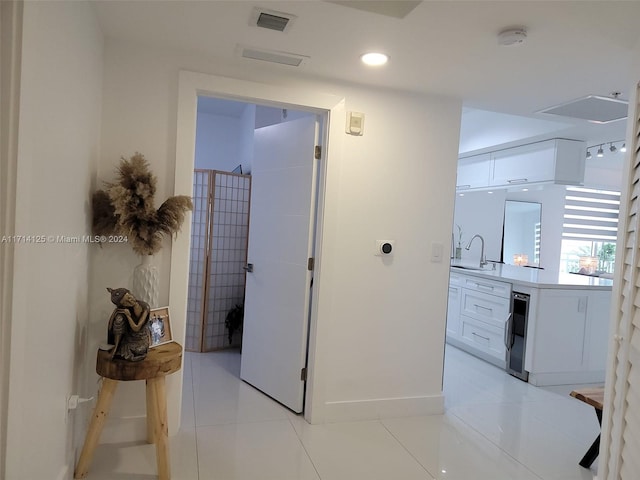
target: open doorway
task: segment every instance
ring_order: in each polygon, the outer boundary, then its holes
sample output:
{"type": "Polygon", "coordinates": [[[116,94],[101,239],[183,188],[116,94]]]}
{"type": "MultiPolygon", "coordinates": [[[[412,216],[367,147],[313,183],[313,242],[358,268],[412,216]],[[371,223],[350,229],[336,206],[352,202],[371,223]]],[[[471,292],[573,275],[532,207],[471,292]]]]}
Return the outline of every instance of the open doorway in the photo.
{"type": "Polygon", "coordinates": [[[317,201],[317,162],[315,145],[319,144],[321,119],[311,112],[209,97],[199,97],[196,126],[192,229],[185,348],[200,352],[233,349],[242,354],[240,377],[295,412],[302,413],[304,403],[304,378],[300,372],[306,367],[312,271],[308,260],[313,257],[317,201]],[[254,176],[257,189],[251,193],[254,176]]]}

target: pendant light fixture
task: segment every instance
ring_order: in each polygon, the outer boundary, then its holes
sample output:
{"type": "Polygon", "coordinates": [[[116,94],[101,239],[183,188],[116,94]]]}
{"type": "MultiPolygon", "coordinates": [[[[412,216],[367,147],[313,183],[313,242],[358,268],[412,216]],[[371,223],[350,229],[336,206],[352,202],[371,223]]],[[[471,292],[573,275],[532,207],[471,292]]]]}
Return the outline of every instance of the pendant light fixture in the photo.
{"type": "Polygon", "coordinates": [[[596,155],[598,158],[602,158],[604,155],[603,149],[601,144],[598,150],[596,155]]]}
{"type": "Polygon", "coordinates": [[[616,146],[611,143],[610,142],[610,147],[609,149],[611,153],[615,153],[617,150],[616,146]]]}
{"type": "Polygon", "coordinates": [[[620,152],[625,153],[626,153],[627,149],[626,147],[626,143],[623,143],[622,147],[620,148],[620,152]]]}
{"type": "Polygon", "coordinates": [[[589,149],[587,149],[586,159],[588,160],[592,158],[592,155],[589,149]]]}

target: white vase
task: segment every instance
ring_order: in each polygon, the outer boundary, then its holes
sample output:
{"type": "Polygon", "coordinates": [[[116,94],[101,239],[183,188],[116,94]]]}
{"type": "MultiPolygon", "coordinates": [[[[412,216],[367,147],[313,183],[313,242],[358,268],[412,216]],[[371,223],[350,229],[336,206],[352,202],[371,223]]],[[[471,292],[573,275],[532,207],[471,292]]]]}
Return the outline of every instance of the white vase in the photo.
{"type": "Polygon", "coordinates": [[[159,287],[159,273],[158,268],[152,263],[153,255],[146,255],[142,257],[142,262],[135,267],[133,274],[133,284],[132,293],[136,298],[149,304],[151,308],[158,307],[159,287]]]}

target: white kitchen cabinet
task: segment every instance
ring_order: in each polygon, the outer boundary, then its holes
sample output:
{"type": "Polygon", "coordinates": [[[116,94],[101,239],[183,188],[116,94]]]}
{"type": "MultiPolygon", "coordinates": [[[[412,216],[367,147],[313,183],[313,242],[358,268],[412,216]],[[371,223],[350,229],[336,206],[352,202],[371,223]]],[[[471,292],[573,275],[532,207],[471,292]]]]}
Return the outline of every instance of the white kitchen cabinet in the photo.
{"type": "Polygon", "coordinates": [[[462,314],[460,318],[461,330],[461,338],[466,344],[496,359],[496,363],[502,366],[506,353],[506,349],[504,341],[504,325],[500,328],[473,319],[462,314]]]}
{"type": "Polygon", "coordinates": [[[509,312],[511,287],[509,283],[459,274],[451,275],[449,289],[450,295],[447,316],[447,341],[452,344],[487,361],[504,368],[505,362],[504,331],[509,312]]]}
{"type": "Polygon", "coordinates": [[[604,382],[608,341],[609,314],[611,295],[610,291],[549,289],[537,289],[532,291],[532,300],[536,305],[536,312],[534,320],[530,316],[527,340],[527,357],[525,361],[525,368],[529,373],[529,382],[537,386],[604,382]]]}
{"type": "Polygon", "coordinates": [[[488,187],[489,185],[491,170],[491,158],[490,154],[484,154],[460,159],[458,163],[456,189],[461,190],[488,187]]]}
{"type": "Polygon", "coordinates": [[[450,281],[450,294],[446,338],[448,343],[504,369],[506,349],[504,345],[505,324],[510,312],[512,291],[530,295],[524,366],[529,375],[529,382],[538,386],[595,383],[604,382],[608,342],[608,334],[612,280],[505,265],[501,265],[495,270],[475,271],[452,267],[450,281]]]}
{"type": "Polygon", "coordinates": [[[563,139],[553,139],[458,159],[458,166],[456,187],[458,191],[467,190],[484,190],[492,188],[531,184],[550,183],[568,185],[581,185],[584,180],[586,144],[582,141],[563,139]]]}
{"type": "Polygon", "coordinates": [[[458,336],[460,328],[460,321],[459,317],[460,313],[461,287],[462,280],[461,276],[451,272],[449,282],[448,305],[447,313],[446,336],[458,336]]]}
{"type": "Polygon", "coordinates": [[[583,183],[585,162],[584,163],[585,147],[584,142],[561,139],[553,139],[498,151],[491,154],[492,162],[492,168],[490,182],[490,186],[509,186],[523,184],[550,182],[560,184],[578,185],[583,183]]]}
{"type": "Polygon", "coordinates": [[[535,326],[535,335],[533,351],[529,351],[532,355],[531,369],[535,372],[550,372],[555,371],[560,367],[563,371],[570,372],[578,371],[582,368],[585,351],[584,346],[588,301],[588,295],[587,291],[540,290],[538,297],[538,311],[535,326]]]}

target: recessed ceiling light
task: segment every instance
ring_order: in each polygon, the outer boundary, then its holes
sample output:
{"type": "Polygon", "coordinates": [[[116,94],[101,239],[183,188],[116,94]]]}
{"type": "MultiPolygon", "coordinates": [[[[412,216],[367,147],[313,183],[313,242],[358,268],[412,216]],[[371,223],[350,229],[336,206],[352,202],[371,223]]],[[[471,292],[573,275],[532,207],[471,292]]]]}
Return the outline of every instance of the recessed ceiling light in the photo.
{"type": "Polygon", "coordinates": [[[370,52],[372,53],[367,53],[361,56],[362,62],[370,66],[379,66],[383,65],[387,63],[389,57],[385,54],[376,52],[370,52]]]}

